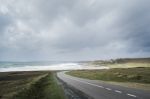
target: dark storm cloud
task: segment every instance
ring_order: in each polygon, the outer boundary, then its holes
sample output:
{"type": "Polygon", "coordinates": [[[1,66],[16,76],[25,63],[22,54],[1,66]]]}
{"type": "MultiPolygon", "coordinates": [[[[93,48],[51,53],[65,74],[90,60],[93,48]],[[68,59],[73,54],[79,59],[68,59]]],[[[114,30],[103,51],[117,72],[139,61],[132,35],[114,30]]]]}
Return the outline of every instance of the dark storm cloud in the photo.
{"type": "Polygon", "coordinates": [[[133,5],[128,8],[127,9],[123,15],[120,19],[121,19],[120,24],[122,24],[122,27],[125,27],[125,30],[123,32],[127,34],[126,38],[124,39],[130,40],[131,48],[130,50],[137,51],[149,52],[150,51],[149,47],[150,49],[150,39],[149,41],[150,34],[150,30],[149,25],[150,27],[150,21],[149,4],[150,2],[146,0],[145,1],[141,1],[137,2],[133,5]]]}
{"type": "Polygon", "coordinates": [[[150,39],[149,41],[150,33],[150,11],[149,13],[150,5],[150,1],[146,0],[95,0],[37,0],[29,0],[31,1],[21,0],[18,1],[14,0],[0,0],[0,59],[3,60],[61,60],[79,60],[107,58],[126,57],[148,57],[150,54],[150,39]]]}
{"type": "Polygon", "coordinates": [[[0,13],[0,32],[3,33],[4,33],[4,31],[9,24],[10,26],[10,24],[12,20],[10,19],[12,18],[7,15],[1,15],[0,13]]]}

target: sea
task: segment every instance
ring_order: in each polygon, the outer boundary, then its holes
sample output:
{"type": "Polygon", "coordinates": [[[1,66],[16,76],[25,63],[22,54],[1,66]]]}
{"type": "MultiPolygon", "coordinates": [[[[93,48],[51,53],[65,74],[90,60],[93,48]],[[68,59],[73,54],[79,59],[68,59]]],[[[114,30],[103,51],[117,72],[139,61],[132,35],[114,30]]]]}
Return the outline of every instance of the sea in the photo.
{"type": "Polygon", "coordinates": [[[0,61],[0,72],[6,72],[21,71],[49,71],[64,70],[90,70],[95,69],[93,70],[98,69],[109,69],[109,67],[103,66],[99,66],[89,65],[85,63],[79,62],[70,62],[66,61],[68,62],[64,61],[66,62],[62,61],[42,61],[26,62],[4,62],[0,61]]]}
{"type": "Polygon", "coordinates": [[[41,61],[43,62],[39,61],[35,61],[37,62],[0,62],[0,72],[4,72],[19,71],[40,71],[55,70],[71,70],[82,69],[83,67],[80,63],[76,62],[65,62],[59,61],[61,62],[56,61],[58,62],[54,61],[43,61],[45,62],[41,61]]]}

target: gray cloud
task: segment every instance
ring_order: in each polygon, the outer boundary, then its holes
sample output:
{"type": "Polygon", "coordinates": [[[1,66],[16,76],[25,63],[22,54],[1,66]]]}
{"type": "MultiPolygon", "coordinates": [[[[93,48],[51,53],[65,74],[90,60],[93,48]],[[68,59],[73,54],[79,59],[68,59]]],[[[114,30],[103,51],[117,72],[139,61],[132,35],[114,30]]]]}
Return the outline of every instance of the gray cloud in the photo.
{"type": "Polygon", "coordinates": [[[101,59],[123,57],[146,57],[150,56],[150,39],[149,41],[150,33],[150,11],[149,13],[150,5],[150,1],[146,0],[111,0],[88,0],[84,1],[80,0],[54,0],[56,1],[48,0],[32,0],[28,1],[24,0],[0,0],[0,60],[78,60],[97,59],[101,59]]]}

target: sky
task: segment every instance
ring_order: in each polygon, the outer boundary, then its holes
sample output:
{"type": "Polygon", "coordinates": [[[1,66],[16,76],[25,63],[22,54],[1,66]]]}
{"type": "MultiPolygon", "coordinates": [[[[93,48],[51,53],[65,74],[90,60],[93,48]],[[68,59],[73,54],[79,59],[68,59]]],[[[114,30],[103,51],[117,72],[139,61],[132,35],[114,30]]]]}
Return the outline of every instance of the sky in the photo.
{"type": "Polygon", "coordinates": [[[33,61],[37,60],[68,61],[88,60],[107,59],[115,58],[134,57],[149,57],[150,55],[150,0],[0,0],[0,61],[33,61]]]}

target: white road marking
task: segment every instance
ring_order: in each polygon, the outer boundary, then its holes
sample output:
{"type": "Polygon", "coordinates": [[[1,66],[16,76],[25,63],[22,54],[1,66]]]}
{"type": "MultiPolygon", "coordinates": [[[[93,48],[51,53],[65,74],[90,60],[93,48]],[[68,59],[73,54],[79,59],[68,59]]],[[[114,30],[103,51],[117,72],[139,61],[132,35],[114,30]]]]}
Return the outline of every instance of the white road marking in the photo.
{"type": "MultiPolygon", "coordinates": [[[[86,84],[91,85],[96,87],[99,87],[99,88],[105,88],[103,86],[97,85],[96,84],[93,84],[88,82],[81,81],[76,79],[70,78],[69,79],[72,79],[72,80],[78,81],[78,82],[81,82],[86,84]]],[[[68,78],[68,77],[67,77],[68,78]]]]}
{"type": "Polygon", "coordinates": [[[134,97],[138,97],[136,95],[130,94],[126,94],[129,96],[134,97]]]}
{"type": "Polygon", "coordinates": [[[117,90],[115,90],[115,92],[119,93],[123,93],[121,91],[117,90]]]}
{"type": "Polygon", "coordinates": [[[111,90],[113,89],[107,88],[104,89],[111,90]]]}
{"type": "Polygon", "coordinates": [[[97,87],[104,88],[103,86],[99,86],[97,87]]]}
{"type": "MultiPolygon", "coordinates": [[[[101,88],[105,88],[104,87],[99,85],[93,84],[88,82],[82,81],[68,77],[66,78],[68,78],[76,81],[90,85],[101,88]]],[[[128,94],[128,92],[126,95],[136,98],[137,96],[132,94],[128,94]]],[[[123,91],[115,90],[114,91],[121,94],[122,92],[123,91]]],[[[111,90],[113,89],[107,88],[104,89],[111,90]]]]}

